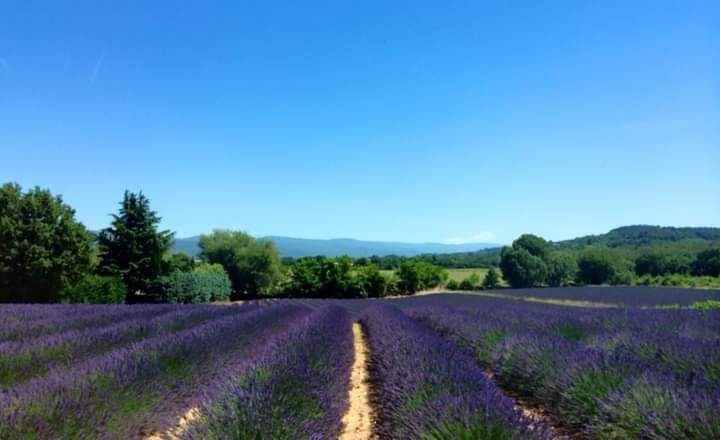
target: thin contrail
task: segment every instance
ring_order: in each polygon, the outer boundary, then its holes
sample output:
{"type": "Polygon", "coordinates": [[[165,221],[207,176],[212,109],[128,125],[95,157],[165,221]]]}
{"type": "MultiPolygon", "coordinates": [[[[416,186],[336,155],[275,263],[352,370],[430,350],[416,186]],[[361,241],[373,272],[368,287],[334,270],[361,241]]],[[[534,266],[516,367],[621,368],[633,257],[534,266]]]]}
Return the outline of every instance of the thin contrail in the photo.
{"type": "Polygon", "coordinates": [[[0,57],[0,71],[2,71],[4,73],[8,73],[9,71],[9,65],[6,59],[0,57]]]}
{"type": "Polygon", "coordinates": [[[90,84],[93,85],[100,71],[105,55],[106,50],[104,47],[103,50],[95,65],[90,77],[90,84]]]}

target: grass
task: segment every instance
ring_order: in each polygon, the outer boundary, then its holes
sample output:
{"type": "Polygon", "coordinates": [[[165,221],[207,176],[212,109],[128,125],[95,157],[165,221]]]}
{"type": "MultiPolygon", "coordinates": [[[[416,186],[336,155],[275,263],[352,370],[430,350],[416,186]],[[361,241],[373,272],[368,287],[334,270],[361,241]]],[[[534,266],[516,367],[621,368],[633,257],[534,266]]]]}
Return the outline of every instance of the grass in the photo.
{"type": "MultiPolygon", "coordinates": [[[[483,281],[489,269],[485,268],[451,268],[447,269],[449,276],[448,281],[455,281],[459,283],[465,279],[473,274],[476,274],[481,282],[483,281]]],[[[395,272],[392,270],[380,270],[381,273],[386,276],[392,276],[395,272]]],[[[501,286],[507,286],[507,284],[501,277],[501,286]]]]}
{"type": "Polygon", "coordinates": [[[460,269],[448,269],[449,276],[449,280],[453,280],[457,282],[460,282],[468,277],[475,272],[481,281],[481,283],[488,271],[488,269],[484,268],[462,268],[460,269]]]}

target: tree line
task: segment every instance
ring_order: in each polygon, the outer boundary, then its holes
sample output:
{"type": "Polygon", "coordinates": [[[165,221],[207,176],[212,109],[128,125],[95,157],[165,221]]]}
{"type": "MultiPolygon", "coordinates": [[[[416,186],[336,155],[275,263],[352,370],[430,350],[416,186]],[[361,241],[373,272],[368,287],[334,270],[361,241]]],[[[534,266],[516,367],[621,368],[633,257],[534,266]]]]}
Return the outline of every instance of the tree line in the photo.
{"type": "Polygon", "coordinates": [[[709,285],[720,285],[714,278],[720,277],[720,247],[711,247],[695,254],[662,252],[651,248],[639,254],[634,258],[629,258],[605,246],[590,246],[577,250],[555,246],[540,237],[530,234],[524,234],[514,241],[510,247],[506,247],[501,250],[499,266],[505,279],[512,287],[562,286],[572,284],[603,284],[692,285],[703,282],[703,278],[712,278],[704,281],[709,285]]]}
{"type": "Polygon", "coordinates": [[[58,196],[38,187],[24,191],[18,184],[8,183],[0,187],[0,302],[68,302],[111,303],[158,302],[191,303],[271,297],[326,297],[359,298],[409,294],[443,285],[448,277],[447,270],[423,261],[403,261],[394,273],[383,272],[378,265],[368,261],[355,261],[348,257],[331,258],[315,257],[282,261],[273,243],[266,240],[258,240],[243,231],[217,230],[200,238],[200,255],[197,259],[182,253],[170,253],[175,234],[159,228],[161,217],[151,209],[149,199],[142,193],[125,192],[117,213],[112,215],[111,224],[97,233],[90,232],[75,217],[75,211],[58,196]]]}

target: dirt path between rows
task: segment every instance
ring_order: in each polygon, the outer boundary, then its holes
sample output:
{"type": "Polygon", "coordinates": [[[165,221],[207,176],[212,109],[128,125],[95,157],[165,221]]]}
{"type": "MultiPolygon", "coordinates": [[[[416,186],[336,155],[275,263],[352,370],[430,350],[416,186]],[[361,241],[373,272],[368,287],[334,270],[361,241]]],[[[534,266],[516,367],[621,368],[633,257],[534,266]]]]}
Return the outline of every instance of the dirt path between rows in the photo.
{"type": "Polygon", "coordinates": [[[368,348],[366,338],[360,324],[356,322],[352,326],[355,356],[352,368],[349,395],[349,408],[343,419],[344,429],[340,440],[360,440],[373,439],[373,418],[372,409],[369,400],[369,380],[367,367],[368,359],[368,348]]]}
{"type": "MultiPolygon", "coordinates": [[[[542,408],[529,404],[521,399],[516,393],[510,392],[498,385],[499,388],[510,398],[514,401],[515,408],[522,412],[523,415],[535,422],[542,423],[550,427],[550,438],[553,440],[569,440],[584,439],[579,434],[570,432],[562,427],[558,420],[542,408]]],[[[489,369],[482,372],[486,377],[497,385],[495,381],[494,373],[489,369]]]]}

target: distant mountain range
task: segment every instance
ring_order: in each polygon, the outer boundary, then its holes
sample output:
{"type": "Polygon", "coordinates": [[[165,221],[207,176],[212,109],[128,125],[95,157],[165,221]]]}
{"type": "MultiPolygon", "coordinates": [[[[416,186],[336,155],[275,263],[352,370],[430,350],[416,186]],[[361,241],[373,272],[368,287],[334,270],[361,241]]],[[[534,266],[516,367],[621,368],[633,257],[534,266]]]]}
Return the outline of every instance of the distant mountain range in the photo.
{"type": "MultiPolygon", "coordinates": [[[[337,239],[309,239],[274,236],[261,237],[273,241],[282,257],[298,257],[323,255],[330,257],[345,255],[356,257],[369,257],[374,255],[383,256],[389,255],[410,256],[433,253],[447,253],[470,252],[490,248],[503,246],[501,244],[491,243],[446,244],[438,243],[418,243],[367,241],[343,238],[337,239]]],[[[181,251],[194,256],[199,254],[200,250],[198,244],[199,236],[176,239],[172,250],[176,252],[181,251]]]]}

